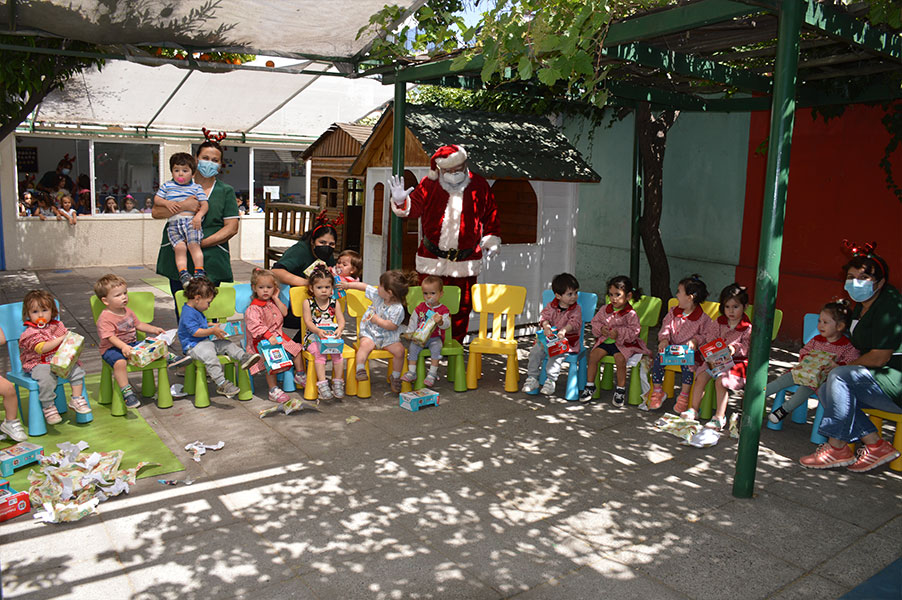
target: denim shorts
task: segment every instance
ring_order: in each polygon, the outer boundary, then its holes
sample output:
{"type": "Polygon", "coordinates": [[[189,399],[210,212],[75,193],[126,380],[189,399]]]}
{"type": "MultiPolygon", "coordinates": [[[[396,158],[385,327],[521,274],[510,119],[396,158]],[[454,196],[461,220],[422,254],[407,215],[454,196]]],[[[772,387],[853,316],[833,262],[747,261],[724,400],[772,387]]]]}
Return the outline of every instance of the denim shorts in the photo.
{"type": "MultiPolygon", "coordinates": [[[[102,359],[106,362],[111,366],[114,366],[117,361],[122,360],[127,360],[123,353],[117,347],[112,347],[106,351],[102,355],[102,359]]],[[[129,345],[133,347],[139,343],[136,341],[132,343],[129,345]]]]}

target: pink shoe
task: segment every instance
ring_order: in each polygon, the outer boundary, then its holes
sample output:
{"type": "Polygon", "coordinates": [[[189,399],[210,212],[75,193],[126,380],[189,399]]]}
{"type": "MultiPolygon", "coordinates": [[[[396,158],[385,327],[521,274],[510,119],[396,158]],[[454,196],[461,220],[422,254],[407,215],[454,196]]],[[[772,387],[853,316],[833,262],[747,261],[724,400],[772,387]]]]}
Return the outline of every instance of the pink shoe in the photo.
{"type": "Polygon", "coordinates": [[[288,401],[291,398],[282,389],[278,387],[273,387],[269,392],[268,396],[270,401],[276,402],[282,404],[288,401]]]}
{"type": "Polygon", "coordinates": [[[674,413],[679,414],[687,410],[689,406],[689,395],[686,393],[680,393],[676,401],[673,411],[674,413]]]}
{"type": "Polygon", "coordinates": [[[841,448],[835,448],[828,443],[824,443],[812,454],[801,458],[799,462],[803,467],[817,469],[825,469],[851,465],[856,462],[856,457],[846,444],[841,448]]]}
{"type": "Polygon", "coordinates": [[[647,403],[648,410],[657,410],[662,406],[665,395],[662,388],[656,386],[650,393],[647,403]]]}
{"type": "Polygon", "coordinates": [[[408,370],[400,377],[401,381],[406,382],[414,382],[416,379],[416,372],[408,370]]]}
{"type": "Polygon", "coordinates": [[[901,454],[887,441],[882,439],[872,447],[862,443],[857,452],[857,457],[855,463],[849,466],[848,470],[854,472],[866,472],[878,467],[897,458],[901,454]]]}

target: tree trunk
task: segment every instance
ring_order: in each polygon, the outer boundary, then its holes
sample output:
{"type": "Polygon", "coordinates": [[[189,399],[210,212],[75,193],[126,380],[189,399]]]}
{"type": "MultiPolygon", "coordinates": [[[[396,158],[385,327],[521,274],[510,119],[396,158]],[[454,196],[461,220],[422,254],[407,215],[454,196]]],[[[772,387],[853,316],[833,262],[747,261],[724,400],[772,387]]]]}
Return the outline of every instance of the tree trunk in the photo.
{"type": "Polygon", "coordinates": [[[663,166],[667,133],[680,113],[675,110],[667,110],[658,115],[653,113],[648,103],[640,103],[636,110],[639,148],[642,156],[643,166],[643,192],[644,196],[643,209],[639,225],[640,234],[645,252],[650,266],[651,295],[664,299],[662,316],[666,310],[666,300],[671,297],[669,264],[660,233],[660,225],[663,203],[663,166]]]}

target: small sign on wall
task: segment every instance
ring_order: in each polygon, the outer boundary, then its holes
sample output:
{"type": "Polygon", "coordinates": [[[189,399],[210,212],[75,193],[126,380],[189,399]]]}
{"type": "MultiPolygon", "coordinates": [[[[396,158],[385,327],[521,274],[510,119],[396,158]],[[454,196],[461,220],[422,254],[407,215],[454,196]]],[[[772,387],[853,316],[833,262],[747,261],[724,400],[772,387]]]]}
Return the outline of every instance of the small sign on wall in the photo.
{"type": "Polygon", "coordinates": [[[263,186],[264,198],[268,198],[270,200],[279,200],[280,196],[280,186],[263,186]]]}
{"type": "Polygon", "coordinates": [[[16,146],[17,164],[17,170],[21,173],[37,173],[38,169],[38,151],[37,147],[30,147],[16,146]]]}

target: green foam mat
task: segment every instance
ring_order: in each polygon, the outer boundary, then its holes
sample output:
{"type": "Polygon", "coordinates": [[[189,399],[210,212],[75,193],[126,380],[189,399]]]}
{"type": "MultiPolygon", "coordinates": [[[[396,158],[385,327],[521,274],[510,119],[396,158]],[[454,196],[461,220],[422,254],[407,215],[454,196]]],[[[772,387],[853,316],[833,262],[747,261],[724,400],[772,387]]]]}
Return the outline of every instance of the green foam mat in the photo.
{"type": "MultiPolygon", "coordinates": [[[[45,454],[50,454],[58,451],[57,444],[64,442],[76,443],[83,440],[89,444],[85,452],[123,450],[124,455],[119,468],[130,468],[143,461],[159,463],[160,467],[148,466],[138,473],[138,478],[151,477],[184,470],[184,466],[169,449],[137,411],[129,409],[125,417],[115,417],[111,415],[110,406],[98,404],[100,374],[91,374],[86,378],[94,419],[89,424],[76,424],[75,413],[71,408],[62,417],[64,421],[54,426],[48,426],[46,435],[28,438],[28,442],[43,445],[45,454]]],[[[9,479],[13,488],[19,491],[27,490],[29,486],[27,478],[28,472],[35,467],[33,463],[17,470],[9,479]]],[[[8,438],[0,442],[0,450],[12,445],[12,441],[8,438]]],[[[150,398],[144,402],[153,402],[150,398]]],[[[28,400],[23,398],[23,404],[28,400]]]]}
{"type": "MultiPolygon", "coordinates": [[[[143,278],[142,277],[141,281],[168,294],[171,294],[170,282],[167,278],[160,276],[143,278]]],[[[235,285],[235,283],[229,282],[222,282],[219,287],[230,287],[235,285]]]]}

